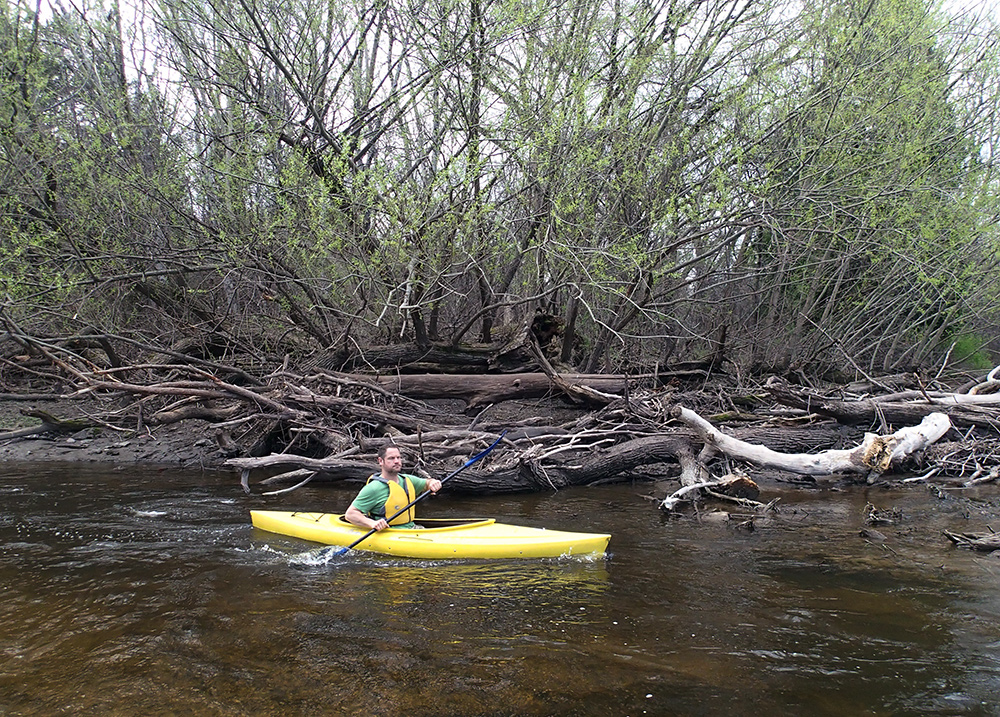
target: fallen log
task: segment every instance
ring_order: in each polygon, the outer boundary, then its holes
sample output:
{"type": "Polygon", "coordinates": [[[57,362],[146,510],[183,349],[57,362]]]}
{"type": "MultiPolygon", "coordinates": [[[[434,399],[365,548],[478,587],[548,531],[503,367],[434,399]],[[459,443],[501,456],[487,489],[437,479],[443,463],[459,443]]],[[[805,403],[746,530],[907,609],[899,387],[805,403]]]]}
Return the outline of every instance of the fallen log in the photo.
{"type": "Polygon", "coordinates": [[[335,458],[326,458],[320,459],[290,454],[273,454],[268,456],[258,457],[240,457],[227,459],[223,465],[244,471],[279,466],[296,466],[301,469],[330,474],[334,474],[344,478],[353,479],[364,479],[373,474],[373,462],[365,462],[335,458]]]}
{"type": "MultiPolygon", "coordinates": [[[[560,394],[565,389],[544,373],[517,373],[513,374],[403,374],[375,377],[369,380],[382,389],[411,398],[422,399],[435,399],[448,398],[464,400],[469,408],[473,408],[509,400],[534,399],[560,394]]],[[[566,385],[597,392],[613,398],[625,391],[627,385],[636,386],[643,382],[652,382],[652,375],[634,376],[615,376],[584,374],[560,374],[560,378],[566,385]]]]}
{"type": "MultiPolygon", "coordinates": [[[[589,386],[575,382],[558,373],[547,359],[537,340],[532,336],[529,340],[529,346],[543,372],[555,387],[569,400],[578,405],[603,407],[623,397],[615,393],[603,392],[589,386]]],[[[628,383],[623,384],[622,393],[628,393],[628,383]]]]}
{"type": "MultiPolygon", "coordinates": [[[[693,442],[697,435],[686,429],[663,429],[651,435],[634,435],[617,427],[571,431],[555,427],[511,427],[500,449],[494,452],[487,463],[464,472],[449,481],[449,490],[458,493],[483,495],[558,490],[569,487],[626,481],[632,479],[635,471],[650,466],[686,464],[680,457],[690,455],[694,461],[693,442]]],[[[480,430],[443,429],[436,431],[393,436],[392,440],[403,448],[410,467],[414,458],[421,459],[416,470],[435,475],[447,473],[494,438],[496,434],[480,430]]],[[[223,465],[245,472],[277,466],[320,473],[324,479],[362,479],[370,475],[376,463],[374,454],[386,438],[360,438],[354,460],[345,461],[342,454],[331,458],[309,458],[290,453],[273,454],[268,456],[231,458],[223,465]]],[[[736,434],[748,440],[774,440],[777,444],[802,450],[819,445],[836,445],[843,437],[829,427],[815,426],[788,432],[764,426],[741,429],[736,434]]],[[[676,469],[659,467],[657,473],[676,469]]]]}
{"type": "Polygon", "coordinates": [[[672,511],[682,502],[689,501],[703,489],[707,488],[716,487],[723,485],[723,481],[704,481],[685,485],[661,501],[660,508],[668,511],[672,511]]]}
{"type": "Polygon", "coordinates": [[[955,425],[995,428],[1000,422],[1000,394],[983,394],[975,395],[951,393],[911,391],[879,397],[868,397],[854,401],[832,399],[798,387],[793,387],[784,380],[773,377],[768,380],[765,389],[777,401],[782,404],[832,418],[846,425],[874,425],[880,422],[899,425],[916,423],[932,413],[946,413],[955,425]]]}
{"type": "Polygon", "coordinates": [[[215,423],[223,422],[235,416],[241,408],[237,403],[227,406],[214,406],[191,402],[191,399],[186,399],[170,407],[157,411],[145,421],[149,425],[165,425],[182,421],[195,419],[215,423]]]}
{"type": "Polygon", "coordinates": [[[485,371],[497,365],[505,365],[514,368],[525,366],[531,357],[526,350],[503,353],[498,347],[490,345],[458,347],[439,343],[424,347],[410,343],[395,345],[345,349],[319,357],[315,362],[319,367],[339,371],[358,371],[387,369],[397,372],[467,372],[471,370],[485,371]]]}
{"type": "Polygon", "coordinates": [[[673,416],[696,431],[705,442],[728,456],[761,466],[806,475],[832,475],[841,473],[879,475],[912,454],[925,448],[945,435],[952,426],[948,417],[941,413],[930,414],[917,426],[904,428],[889,436],[866,435],[861,445],[853,449],[825,451],[817,454],[784,454],[763,446],[744,442],[723,433],[692,411],[678,405],[672,412],[673,416]]]}
{"type": "Polygon", "coordinates": [[[8,432],[0,433],[0,440],[6,440],[15,438],[32,436],[48,433],[69,433],[95,427],[100,424],[86,418],[62,419],[41,410],[21,410],[22,415],[39,419],[43,422],[39,425],[27,427],[8,432]]]}

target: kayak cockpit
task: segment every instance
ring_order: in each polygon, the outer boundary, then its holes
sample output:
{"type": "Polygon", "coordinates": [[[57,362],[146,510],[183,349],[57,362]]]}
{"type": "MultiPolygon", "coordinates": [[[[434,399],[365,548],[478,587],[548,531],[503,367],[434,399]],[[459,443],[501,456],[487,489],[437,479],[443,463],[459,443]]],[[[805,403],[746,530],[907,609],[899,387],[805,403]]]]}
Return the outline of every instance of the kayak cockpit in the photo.
{"type": "MultiPolygon", "coordinates": [[[[490,518],[463,518],[459,519],[437,518],[419,518],[417,530],[429,530],[462,529],[486,526],[494,523],[496,519],[490,518]]],[[[336,517],[339,524],[358,528],[347,521],[344,515],[340,515],[336,517]]],[[[400,529],[403,530],[414,530],[412,529],[400,529]]]]}

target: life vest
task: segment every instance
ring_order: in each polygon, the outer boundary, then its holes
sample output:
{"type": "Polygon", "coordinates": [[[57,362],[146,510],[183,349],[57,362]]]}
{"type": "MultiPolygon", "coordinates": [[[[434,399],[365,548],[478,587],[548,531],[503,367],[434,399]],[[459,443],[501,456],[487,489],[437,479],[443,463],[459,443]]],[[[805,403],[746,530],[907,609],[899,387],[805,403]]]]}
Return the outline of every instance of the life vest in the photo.
{"type": "MultiPolygon", "coordinates": [[[[395,514],[416,498],[416,489],[409,477],[403,474],[398,474],[403,480],[404,486],[397,481],[387,481],[378,474],[370,476],[369,481],[377,480],[388,486],[389,492],[383,508],[381,517],[387,518],[395,514]]],[[[390,525],[401,525],[413,522],[415,518],[414,506],[410,505],[406,510],[390,521],[390,525]]]]}

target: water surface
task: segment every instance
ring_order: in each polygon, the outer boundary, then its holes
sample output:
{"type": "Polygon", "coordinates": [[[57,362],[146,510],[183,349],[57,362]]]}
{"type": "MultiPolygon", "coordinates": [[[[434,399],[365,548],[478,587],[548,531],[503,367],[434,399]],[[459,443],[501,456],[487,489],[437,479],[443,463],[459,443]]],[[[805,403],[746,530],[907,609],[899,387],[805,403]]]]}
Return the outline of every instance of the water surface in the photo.
{"type": "Polygon", "coordinates": [[[321,485],[274,497],[244,496],[235,475],[66,465],[0,465],[0,715],[295,715],[362,713],[380,715],[814,715],[1000,715],[1000,559],[953,548],[940,531],[1000,529],[995,488],[941,500],[926,488],[770,491],[763,498],[781,497],[779,515],[748,530],[729,523],[666,518],[647,499],[651,485],[601,487],[541,495],[473,499],[442,495],[421,503],[424,516],[491,516],[526,525],[612,533],[609,557],[599,560],[425,562],[383,559],[357,552],[328,563],[316,559],[311,544],[252,529],[250,508],[337,510],[345,508],[356,487],[321,485]],[[899,511],[899,524],[878,527],[888,541],[875,544],[858,536],[867,501],[899,511]]]}

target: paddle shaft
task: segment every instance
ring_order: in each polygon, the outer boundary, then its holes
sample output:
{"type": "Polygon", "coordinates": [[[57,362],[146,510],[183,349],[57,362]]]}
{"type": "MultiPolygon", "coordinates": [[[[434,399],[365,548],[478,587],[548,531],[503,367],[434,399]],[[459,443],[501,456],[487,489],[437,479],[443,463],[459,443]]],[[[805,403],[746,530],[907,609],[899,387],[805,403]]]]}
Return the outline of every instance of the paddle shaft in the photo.
{"type": "MultiPolygon", "coordinates": [[[[507,432],[503,431],[497,439],[486,449],[480,453],[466,461],[463,465],[451,473],[440,481],[442,485],[452,478],[459,474],[467,468],[480,460],[490,453],[499,443],[507,432]]],[[[418,502],[431,494],[429,491],[424,491],[412,501],[387,518],[387,522],[390,522],[397,517],[407,511],[418,502]]],[[[341,549],[334,554],[335,557],[343,554],[355,547],[375,533],[379,531],[373,527],[370,531],[349,545],[341,549]]]]}

